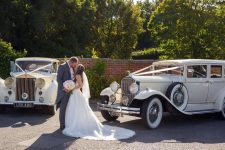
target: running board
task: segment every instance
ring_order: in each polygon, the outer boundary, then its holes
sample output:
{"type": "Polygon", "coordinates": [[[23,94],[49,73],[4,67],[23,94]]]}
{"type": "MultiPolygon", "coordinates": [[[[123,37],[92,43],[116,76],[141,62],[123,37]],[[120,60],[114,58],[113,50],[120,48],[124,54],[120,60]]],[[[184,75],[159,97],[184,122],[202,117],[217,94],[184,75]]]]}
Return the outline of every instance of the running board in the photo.
{"type": "Polygon", "coordinates": [[[221,112],[219,110],[213,109],[209,109],[205,110],[201,110],[189,111],[185,111],[186,113],[191,114],[201,114],[208,113],[212,113],[221,112]]]}

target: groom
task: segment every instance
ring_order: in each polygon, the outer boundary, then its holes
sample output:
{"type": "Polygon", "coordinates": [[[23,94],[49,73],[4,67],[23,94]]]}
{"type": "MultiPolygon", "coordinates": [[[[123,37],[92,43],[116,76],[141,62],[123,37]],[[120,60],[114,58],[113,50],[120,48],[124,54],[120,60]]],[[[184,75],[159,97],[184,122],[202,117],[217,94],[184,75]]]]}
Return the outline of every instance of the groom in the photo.
{"type": "Polygon", "coordinates": [[[59,66],[57,74],[58,89],[56,103],[57,109],[60,108],[59,116],[60,124],[60,128],[62,131],[65,127],[65,114],[67,105],[70,95],[67,93],[70,92],[63,88],[63,83],[68,80],[74,80],[74,75],[75,69],[78,64],[78,60],[79,61],[77,57],[71,57],[67,62],[59,66]]]}

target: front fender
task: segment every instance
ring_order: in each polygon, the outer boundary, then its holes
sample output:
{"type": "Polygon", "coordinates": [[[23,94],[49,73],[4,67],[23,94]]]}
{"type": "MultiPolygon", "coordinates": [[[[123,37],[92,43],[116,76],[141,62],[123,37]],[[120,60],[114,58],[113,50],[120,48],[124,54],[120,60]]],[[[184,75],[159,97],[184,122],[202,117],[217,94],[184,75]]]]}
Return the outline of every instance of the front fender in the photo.
{"type": "Polygon", "coordinates": [[[109,87],[107,88],[105,88],[105,89],[101,91],[100,96],[109,96],[109,97],[115,93],[110,89],[112,88],[109,87]]]}
{"type": "Polygon", "coordinates": [[[7,89],[4,84],[4,81],[1,77],[0,79],[0,101],[4,99],[5,98],[3,97],[9,95],[6,93],[8,93],[7,89]],[[8,95],[6,95],[6,94],[7,94],[8,95]]]}
{"type": "Polygon", "coordinates": [[[150,89],[145,89],[147,90],[144,90],[138,93],[134,98],[135,99],[140,100],[144,100],[152,96],[160,96],[170,104],[176,109],[180,112],[187,115],[190,115],[191,113],[186,112],[182,110],[180,110],[169,100],[171,99],[169,99],[162,93],[158,91],[150,89]]]}
{"type": "Polygon", "coordinates": [[[135,99],[143,100],[148,98],[154,95],[159,95],[163,97],[168,101],[170,102],[170,100],[162,93],[158,91],[150,89],[145,89],[147,90],[144,90],[138,93],[134,98],[135,99]]]}
{"type": "Polygon", "coordinates": [[[44,99],[49,100],[50,103],[55,103],[56,97],[57,97],[57,93],[58,83],[54,80],[52,81],[51,82],[49,86],[46,90],[45,92],[44,90],[44,99]]]}

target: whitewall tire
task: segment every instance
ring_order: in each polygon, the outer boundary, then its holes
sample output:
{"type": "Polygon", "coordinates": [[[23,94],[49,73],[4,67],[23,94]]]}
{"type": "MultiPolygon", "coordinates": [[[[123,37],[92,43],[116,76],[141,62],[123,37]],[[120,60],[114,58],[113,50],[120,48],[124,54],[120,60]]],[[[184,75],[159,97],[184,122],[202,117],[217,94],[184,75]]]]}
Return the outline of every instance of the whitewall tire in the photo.
{"type": "Polygon", "coordinates": [[[188,101],[188,92],[186,87],[181,83],[176,82],[174,83],[173,83],[169,86],[167,90],[166,95],[176,107],[178,110],[182,111],[186,108],[188,101]]]}
{"type": "Polygon", "coordinates": [[[222,106],[222,109],[220,113],[221,113],[221,119],[225,120],[225,98],[224,98],[222,106]]]}
{"type": "Polygon", "coordinates": [[[162,104],[159,98],[155,97],[154,97],[149,100],[143,103],[142,110],[142,119],[146,127],[152,129],[157,128],[161,122],[163,113],[163,109],[162,104]]]}

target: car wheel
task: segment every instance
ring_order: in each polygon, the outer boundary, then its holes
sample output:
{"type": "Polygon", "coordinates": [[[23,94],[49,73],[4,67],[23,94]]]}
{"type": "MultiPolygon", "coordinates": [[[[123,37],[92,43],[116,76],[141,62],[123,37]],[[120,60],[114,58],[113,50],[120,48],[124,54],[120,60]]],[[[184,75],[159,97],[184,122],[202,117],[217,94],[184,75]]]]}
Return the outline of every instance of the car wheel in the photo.
{"type": "Polygon", "coordinates": [[[4,113],[6,109],[6,107],[2,106],[0,106],[0,113],[4,113]]]}
{"type": "Polygon", "coordinates": [[[176,82],[174,83],[173,83],[167,88],[166,95],[176,107],[177,109],[181,111],[185,109],[187,105],[188,101],[188,95],[187,88],[181,83],[176,82]]]}
{"type": "MultiPolygon", "coordinates": [[[[101,110],[101,113],[104,119],[108,121],[114,121],[118,119],[118,116],[116,116],[112,115],[109,111],[105,110],[101,110]]],[[[101,99],[101,103],[104,104],[108,104],[109,98],[108,96],[102,96],[101,99]]]]}
{"type": "Polygon", "coordinates": [[[162,104],[159,98],[155,97],[154,97],[149,100],[144,102],[142,108],[142,119],[146,127],[152,129],[157,128],[161,122],[162,117],[163,113],[163,109],[162,104]]]}
{"type": "Polygon", "coordinates": [[[225,97],[224,99],[222,109],[220,113],[221,118],[220,116],[220,118],[224,120],[225,120],[225,97]]]}
{"type": "Polygon", "coordinates": [[[47,111],[48,114],[51,115],[55,115],[56,111],[56,105],[52,105],[54,106],[48,106],[47,111]]]}

